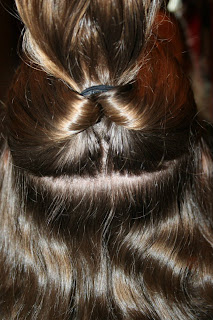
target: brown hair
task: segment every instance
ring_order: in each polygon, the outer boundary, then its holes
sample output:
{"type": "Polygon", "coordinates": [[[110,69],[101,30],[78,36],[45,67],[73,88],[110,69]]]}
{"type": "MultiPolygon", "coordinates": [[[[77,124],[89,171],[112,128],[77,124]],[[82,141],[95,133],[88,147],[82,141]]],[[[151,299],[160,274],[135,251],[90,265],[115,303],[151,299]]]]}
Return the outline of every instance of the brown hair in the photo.
{"type": "Polygon", "coordinates": [[[168,50],[168,42],[159,37],[155,17],[160,5],[159,0],[47,0],[16,0],[17,7],[26,27],[24,39],[25,61],[18,70],[10,90],[6,107],[2,112],[1,134],[0,229],[0,319],[63,319],[82,320],[95,319],[186,320],[210,319],[213,314],[212,238],[213,233],[212,202],[212,160],[205,139],[203,127],[197,119],[195,103],[189,82],[172,50],[168,50]],[[112,90],[85,97],[80,94],[86,88],[100,84],[113,86],[112,90]]]}

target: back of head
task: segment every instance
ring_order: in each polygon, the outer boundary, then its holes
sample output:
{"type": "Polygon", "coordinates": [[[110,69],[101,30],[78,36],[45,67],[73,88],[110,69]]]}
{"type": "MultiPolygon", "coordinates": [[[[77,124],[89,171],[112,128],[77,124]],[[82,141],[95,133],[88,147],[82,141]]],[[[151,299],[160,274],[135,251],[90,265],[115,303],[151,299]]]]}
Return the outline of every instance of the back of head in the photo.
{"type": "Polygon", "coordinates": [[[160,7],[160,0],[48,0],[16,0],[17,8],[26,27],[24,38],[25,61],[17,71],[9,93],[6,108],[2,111],[1,144],[1,253],[1,265],[0,314],[3,319],[70,319],[74,320],[101,319],[125,319],[186,320],[211,319],[213,312],[212,237],[213,233],[212,200],[212,161],[204,136],[203,129],[196,116],[196,108],[190,85],[174,52],[168,49],[168,42],[159,37],[156,15],[160,7]],[[105,85],[108,91],[92,91],[87,95],[89,87],[105,85]]]}

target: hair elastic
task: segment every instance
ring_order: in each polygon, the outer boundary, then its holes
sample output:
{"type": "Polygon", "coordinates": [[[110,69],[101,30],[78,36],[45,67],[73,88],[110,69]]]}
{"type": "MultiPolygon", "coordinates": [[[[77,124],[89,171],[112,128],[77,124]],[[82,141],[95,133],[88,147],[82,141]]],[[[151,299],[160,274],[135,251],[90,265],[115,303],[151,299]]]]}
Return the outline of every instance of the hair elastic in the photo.
{"type": "Polygon", "coordinates": [[[90,96],[94,94],[99,93],[106,92],[114,88],[113,86],[102,85],[98,85],[96,86],[92,86],[88,88],[87,88],[81,92],[81,95],[84,96],[90,96]]]}

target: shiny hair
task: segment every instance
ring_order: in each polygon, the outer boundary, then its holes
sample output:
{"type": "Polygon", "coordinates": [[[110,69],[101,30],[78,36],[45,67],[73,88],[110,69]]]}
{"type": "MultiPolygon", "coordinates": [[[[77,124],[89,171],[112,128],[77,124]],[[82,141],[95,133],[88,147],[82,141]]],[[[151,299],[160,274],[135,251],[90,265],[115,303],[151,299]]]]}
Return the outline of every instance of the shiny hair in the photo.
{"type": "Polygon", "coordinates": [[[6,320],[24,319],[41,320],[95,320],[99,319],[122,320],[209,320],[213,315],[213,219],[212,180],[213,162],[206,142],[204,125],[198,120],[196,108],[190,84],[170,43],[159,36],[157,18],[160,0],[16,0],[17,8],[26,27],[24,38],[25,63],[21,64],[13,81],[5,108],[1,110],[0,211],[1,216],[0,233],[0,318],[6,320]],[[92,85],[113,85],[112,90],[85,97],[80,93],[92,85]]]}

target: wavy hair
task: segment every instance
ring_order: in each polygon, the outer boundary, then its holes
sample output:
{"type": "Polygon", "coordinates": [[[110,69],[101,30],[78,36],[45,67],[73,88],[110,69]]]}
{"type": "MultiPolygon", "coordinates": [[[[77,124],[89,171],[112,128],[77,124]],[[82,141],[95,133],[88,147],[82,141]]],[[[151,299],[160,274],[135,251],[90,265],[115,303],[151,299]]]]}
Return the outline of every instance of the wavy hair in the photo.
{"type": "Polygon", "coordinates": [[[190,85],[172,44],[159,36],[157,13],[160,7],[160,0],[16,0],[18,11],[26,27],[24,38],[25,61],[18,69],[8,95],[6,106],[1,109],[0,210],[0,319],[5,320],[63,320],[190,320],[213,319],[213,213],[212,160],[205,137],[205,129],[198,119],[196,107],[190,85]],[[80,93],[88,87],[101,84],[113,86],[112,90],[98,93],[85,97],[80,93]]]}

